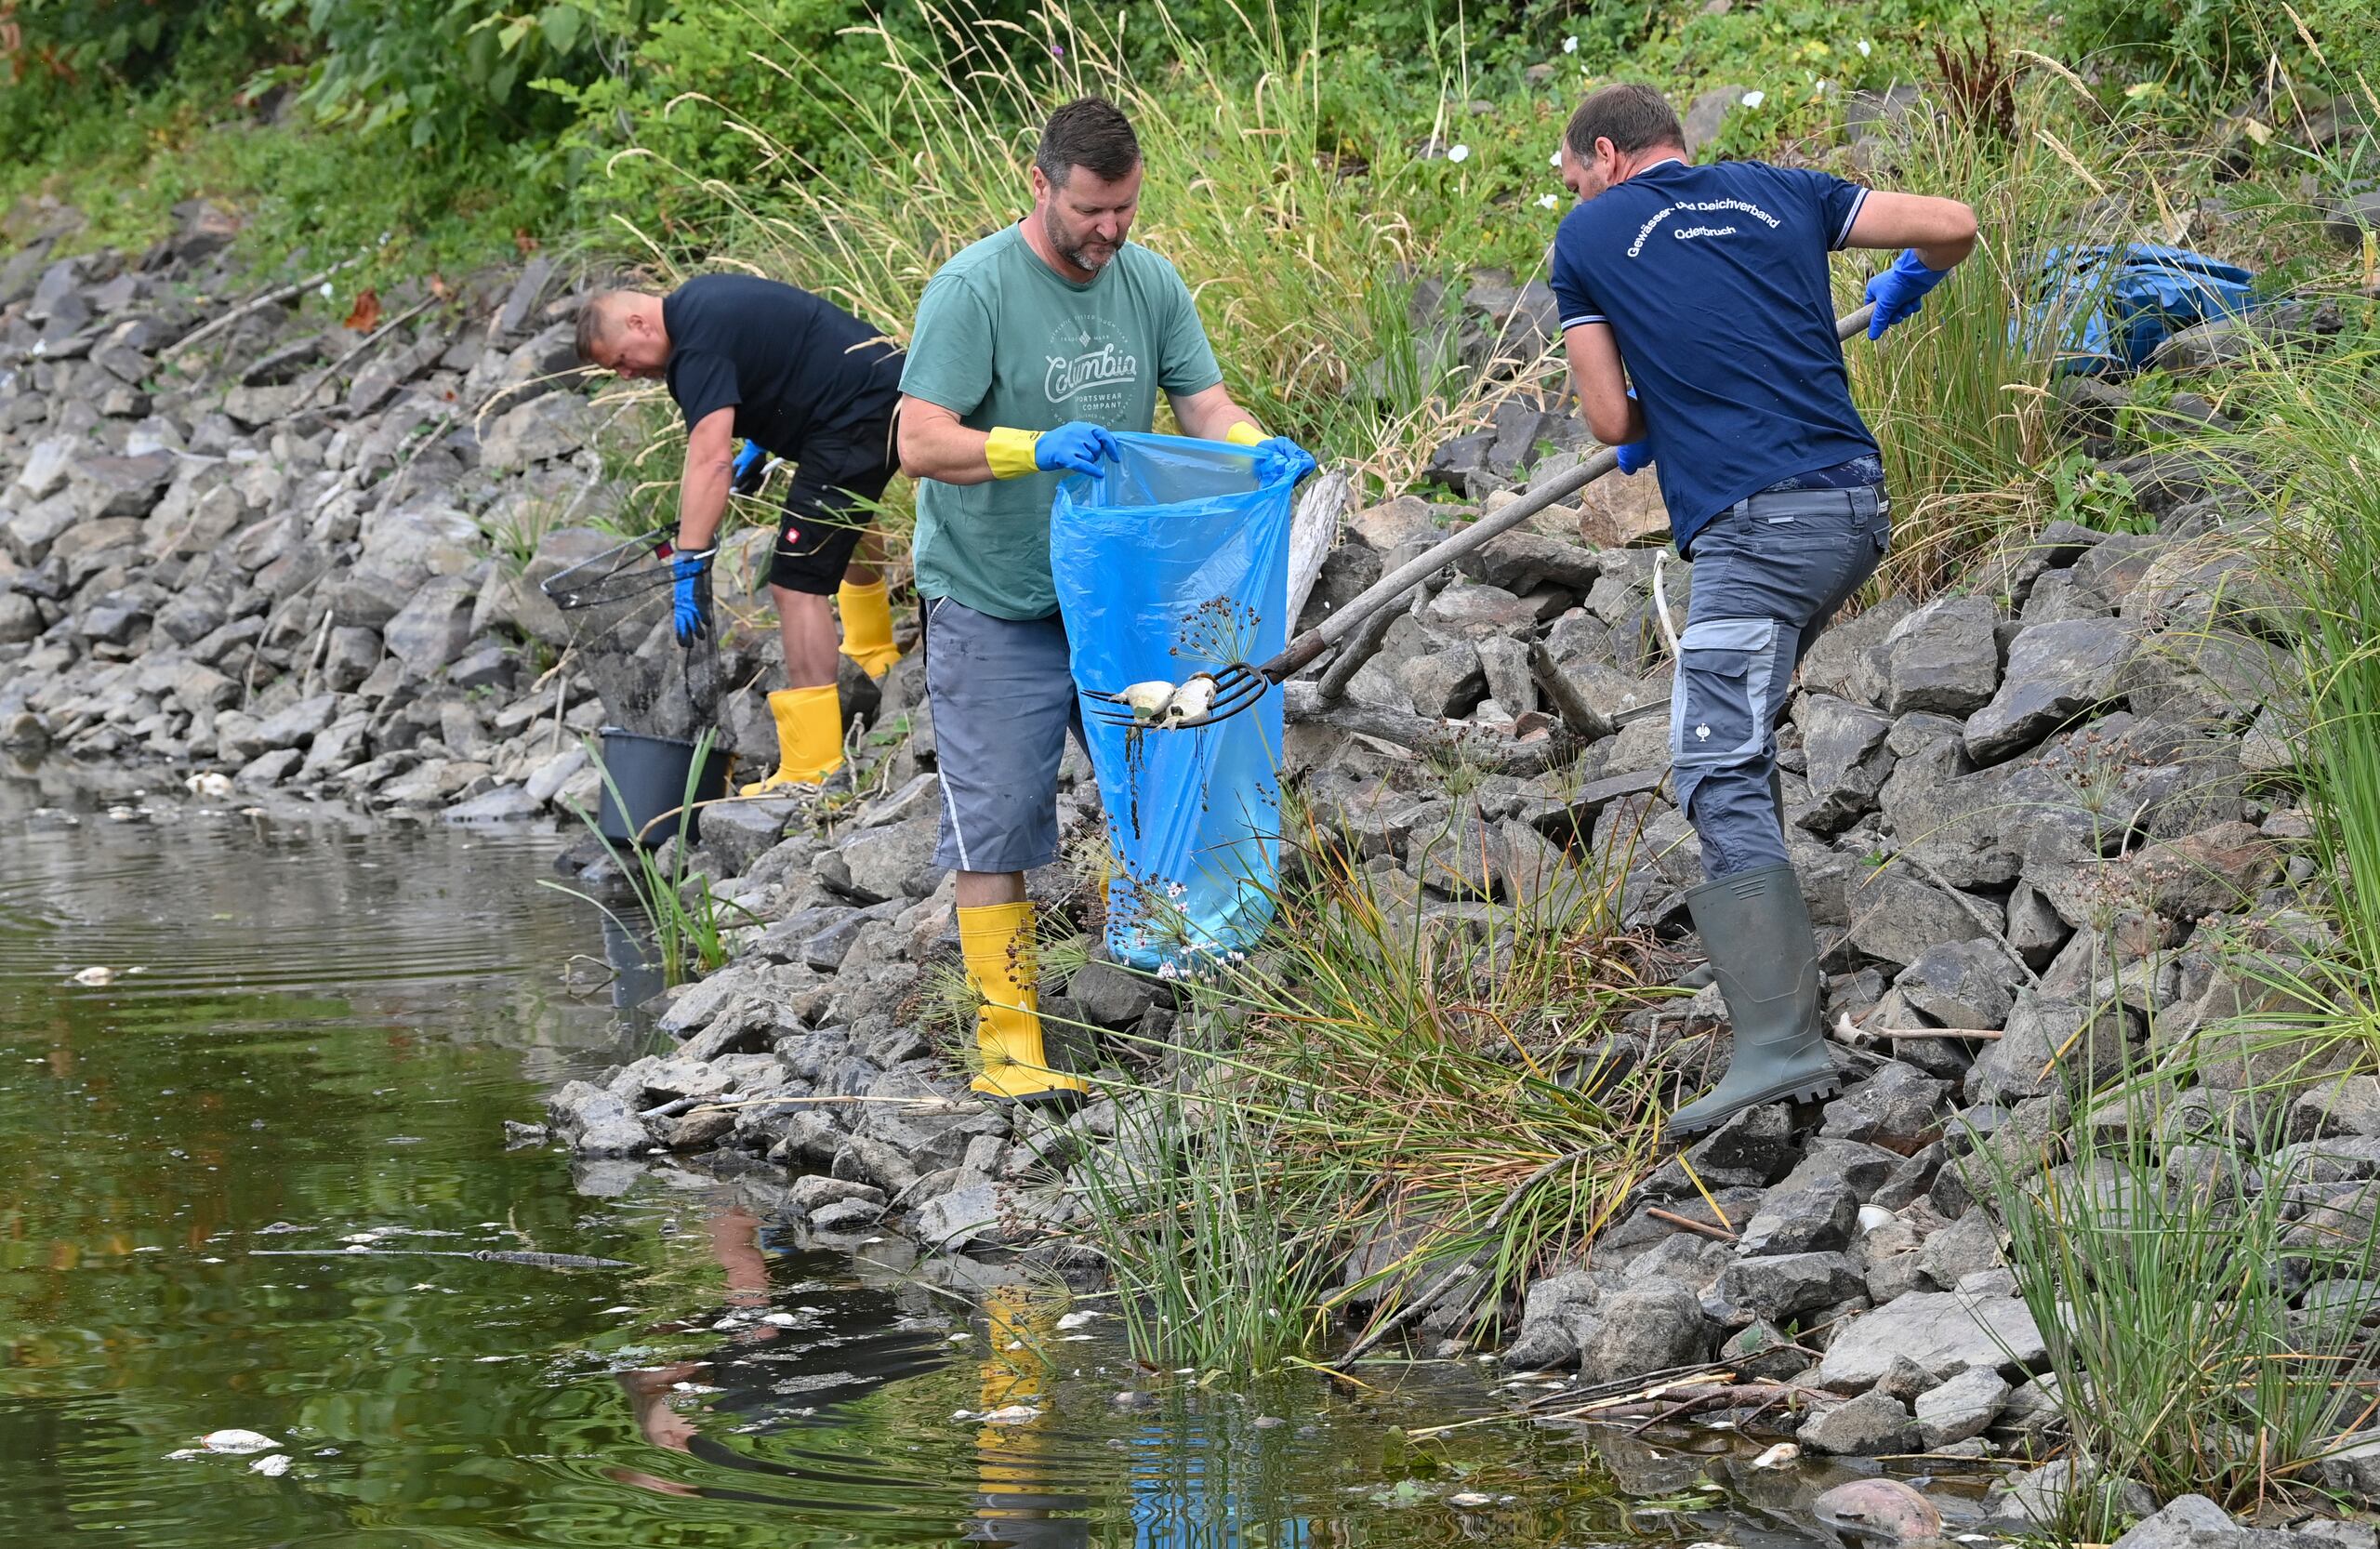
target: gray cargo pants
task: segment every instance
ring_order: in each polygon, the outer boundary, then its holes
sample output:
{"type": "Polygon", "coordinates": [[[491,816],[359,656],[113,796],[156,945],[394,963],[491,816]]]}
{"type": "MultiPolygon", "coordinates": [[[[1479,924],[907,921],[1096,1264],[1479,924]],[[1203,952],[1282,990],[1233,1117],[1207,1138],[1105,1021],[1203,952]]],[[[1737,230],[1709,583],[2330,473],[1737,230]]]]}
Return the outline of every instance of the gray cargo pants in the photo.
{"type": "Polygon", "coordinates": [[[1794,672],[1832,616],[1875,569],[1889,544],[1889,503],[1882,486],[1758,493],[1719,513],[1691,539],[1692,591],[1672,698],[1673,788],[1678,803],[1699,833],[1705,876],[1712,879],[1789,862],[1779,816],[1769,786],[1776,757],[1775,728],[1788,699],[1794,672]]]}

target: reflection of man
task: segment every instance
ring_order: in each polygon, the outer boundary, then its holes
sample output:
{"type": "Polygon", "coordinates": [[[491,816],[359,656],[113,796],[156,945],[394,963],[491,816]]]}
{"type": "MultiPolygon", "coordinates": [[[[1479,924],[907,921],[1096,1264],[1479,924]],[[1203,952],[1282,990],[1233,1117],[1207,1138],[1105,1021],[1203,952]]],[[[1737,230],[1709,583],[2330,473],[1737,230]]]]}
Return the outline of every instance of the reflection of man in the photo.
{"type": "Polygon", "coordinates": [[[1729,1068],[1714,1091],[1673,1116],[1673,1135],[1700,1133],[1750,1105],[1824,1094],[1839,1084],[1821,1033],[1817,944],[1783,840],[1773,736],[1798,666],[1830,619],[1875,568],[1888,543],[1889,511],[1876,444],[1853,404],[1832,317],[1829,254],[1836,248],[1907,247],[1893,268],[1869,284],[1872,338],[1906,316],[1976,243],[1974,212],[1955,200],[1866,190],[1822,173],[1745,162],[1691,165],[1674,112],[1651,87],[1620,84],[1590,95],[1570,119],[1558,157],[1565,181],[1582,200],[1561,222],[1551,267],[1571,373],[1593,433],[1620,448],[1623,472],[1655,462],[1681,554],[1696,564],[1673,696],[1672,758],[1675,798],[1699,835],[1707,880],[1686,899],[1728,1007],[1734,1039],[1729,1068]]]}
{"type": "Polygon", "coordinates": [[[969,1541],[1015,1545],[1020,1549],[1058,1549],[1089,1543],[1090,1524],[1078,1514],[1085,1503],[1080,1496],[1055,1493],[1051,1476],[1049,1370],[1044,1346],[1054,1331],[1054,1318],[1047,1308],[1037,1311],[1023,1286],[1000,1285],[985,1296],[989,1344],[980,1375],[981,1413],[988,1415],[1006,1410],[1038,1410],[1028,1418],[982,1424],[977,1433],[978,1516],[966,1536],[969,1541]]]}
{"type": "Polygon", "coordinates": [[[734,438],[796,463],[769,572],[789,686],[768,696],[780,744],[780,766],[743,794],[820,785],[842,764],[842,729],[836,683],[838,626],[826,600],[833,593],[841,613],[840,649],[872,674],[882,675],[898,656],[873,533],[858,559],[869,510],[895,470],[892,423],[903,355],[879,331],[795,286],[744,275],[696,276],[666,298],[625,289],[597,294],[581,311],[577,345],[582,359],[630,377],[661,377],[689,430],[674,555],[677,639],[688,646],[710,630],[709,570],[732,489],[745,489],[733,457],[734,438]]]}
{"type": "Polygon", "coordinates": [[[1127,240],[1143,188],[1142,156],[1130,123],[1108,101],[1087,97],[1060,107],[1045,126],[1030,176],[1035,205],[1026,218],[961,250],[934,275],[922,299],[901,386],[900,460],[919,481],[914,557],[925,623],[927,671],[944,798],[935,864],[954,869],[962,951],[971,984],[984,999],[977,1037],[986,1066],[974,1089],[1016,1100],[1064,1099],[1085,1083],[1049,1068],[1036,1007],[1032,915],[1024,873],[1057,859],[1056,779],[1077,702],[1050,563],[1051,509],[1061,474],[1093,471],[1116,452],[1111,431],[1147,432],[1163,391],[1184,434],[1256,447],[1262,458],[1313,466],[1295,444],[1264,435],[1228,394],[1188,289],[1168,260],[1127,240]]]}

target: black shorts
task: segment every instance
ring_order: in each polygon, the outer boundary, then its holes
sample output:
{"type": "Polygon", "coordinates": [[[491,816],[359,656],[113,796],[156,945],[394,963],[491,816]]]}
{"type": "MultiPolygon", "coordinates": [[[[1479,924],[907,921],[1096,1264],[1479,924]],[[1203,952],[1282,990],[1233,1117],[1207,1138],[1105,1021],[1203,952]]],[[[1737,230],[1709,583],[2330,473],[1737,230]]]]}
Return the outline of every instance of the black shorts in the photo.
{"type": "Polygon", "coordinates": [[[866,506],[880,497],[897,467],[895,414],[864,423],[852,429],[824,431],[809,436],[787,496],[768,575],[770,585],[800,593],[826,596],[836,591],[860,538],[873,514],[866,506]]]}

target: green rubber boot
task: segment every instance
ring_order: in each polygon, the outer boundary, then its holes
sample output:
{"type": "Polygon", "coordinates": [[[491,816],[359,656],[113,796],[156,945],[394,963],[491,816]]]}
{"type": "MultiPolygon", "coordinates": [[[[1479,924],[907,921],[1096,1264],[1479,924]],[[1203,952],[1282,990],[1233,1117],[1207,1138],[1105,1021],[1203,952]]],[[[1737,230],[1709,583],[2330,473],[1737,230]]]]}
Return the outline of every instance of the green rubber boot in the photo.
{"type": "Polygon", "coordinates": [[[1733,1025],[1734,1047],[1727,1070],[1712,1092],[1677,1111],[1666,1127],[1673,1139],[1711,1131],[1742,1109],[1781,1100],[1809,1100],[1835,1093],[1842,1082],[1826,1049],[1819,1015],[1820,979],[1817,945],[1795,873],[1790,866],[1775,866],[1708,881],[1688,893],[1686,903],[1711,957],[1733,1025]]]}
{"type": "MultiPolygon", "coordinates": [[[[1697,991],[1717,981],[1714,964],[1707,962],[1687,971],[1673,982],[1676,987],[1697,991]]],[[[1786,827],[1781,787],[1781,770],[1773,765],[1769,782],[1772,798],[1781,834],[1786,827]]]]}

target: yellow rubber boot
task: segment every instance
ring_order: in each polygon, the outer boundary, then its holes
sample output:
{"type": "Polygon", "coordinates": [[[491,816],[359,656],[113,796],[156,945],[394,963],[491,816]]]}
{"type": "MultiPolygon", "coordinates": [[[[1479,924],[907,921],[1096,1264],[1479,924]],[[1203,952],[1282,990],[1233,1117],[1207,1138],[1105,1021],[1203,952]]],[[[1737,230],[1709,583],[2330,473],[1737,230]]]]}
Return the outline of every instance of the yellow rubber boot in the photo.
{"type": "Polygon", "coordinates": [[[1089,1088],[1079,1078],[1049,1069],[1038,1009],[1038,961],[1035,941],[1033,906],[1028,902],[959,908],[958,914],[961,948],[970,986],[982,997],[976,1033],[985,1069],[971,1085],[978,1092],[1019,1100],[1041,1099],[1061,1092],[1083,1093],[1089,1088]]]}
{"type": "Polygon", "coordinates": [[[901,653],[894,642],[887,583],[880,579],[862,586],[845,579],[836,594],[842,636],[840,649],[872,677],[881,677],[899,660],[901,653]]]}
{"type": "Polygon", "coordinates": [[[775,691],[767,697],[779,737],[780,766],[764,779],[740,788],[742,796],[756,796],[815,787],[843,765],[840,695],[834,685],[775,691]]]}

